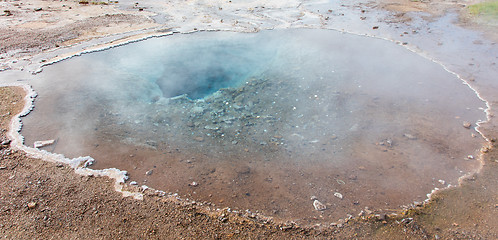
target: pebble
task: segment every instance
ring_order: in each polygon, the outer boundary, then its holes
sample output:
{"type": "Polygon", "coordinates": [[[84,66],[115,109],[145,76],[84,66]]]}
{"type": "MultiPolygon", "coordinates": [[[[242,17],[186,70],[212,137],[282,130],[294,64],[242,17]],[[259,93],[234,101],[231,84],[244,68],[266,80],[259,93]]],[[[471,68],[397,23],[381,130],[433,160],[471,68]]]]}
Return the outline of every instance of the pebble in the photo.
{"type": "Polygon", "coordinates": [[[145,173],[147,175],[152,175],[153,171],[154,170],[150,170],[145,173]]]}
{"type": "Polygon", "coordinates": [[[336,193],[335,191],[334,196],[340,199],[343,199],[343,195],[341,193],[337,192],[336,193]]]}
{"type": "Polygon", "coordinates": [[[375,217],[376,217],[378,221],[382,221],[386,220],[386,214],[382,213],[383,214],[376,214],[375,217]]]}
{"type": "Polygon", "coordinates": [[[40,68],[38,69],[31,74],[35,75],[42,72],[43,70],[44,69],[40,68]]]}
{"type": "Polygon", "coordinates": [[[191,113],[194,113],[199,114],[204,112],[206,110],[202,107],[196,106],[198,107],[193,107],[191,111],[193,112],[191,113]]]}
{"type": "Polygon", "coordinates": [[[418,139],[414,136],[410,134],[406,133],[405,132],[404,137],[405,137],[409,139],[410,140],[415,140],[418,139]]]}
{"type": "Polygon", "coordinates": [[[30,209],[34,209],[37,205],[37,203],[35,202],[30,202],[27,204],[29,210],[30,209]]]}
{"type": "Polygon", "coordinates": [[[5,140],[1,142],[2,143],[0,144],[5,146],[10,144],[11,142],[11,140],[5,140]]]}
{"type": "Polygon", "coordinates": [[[320,211],[326,210],[326,206],[322,203],[317,200],[314,200],[313,205],[315,209],[315,210],[320,211]]]}
{"type": "Polygon", "coordinates": [[[241,174],[249,174],[251,171],[250,167],[246,166],[241,166],[235,169],[236,173],[241,174]]]}
{"type": "Polygon", "coordinates": [[[205,129],[210,130],[219,130],[219,127],[212,125],[208,125],[204,127],[205,129]]]}
{"type": "Polygon", "coordinates": [[[466,129],[470,129],[471,125],[471,123],[464,121],[463,123],[463,127],[468,128],[466,129]]]}
{"type": "Polygon", "coordinates": [[[188,185],[191,186],[195,187],[199,185],[200,184],[194,181],[188,185]]]}

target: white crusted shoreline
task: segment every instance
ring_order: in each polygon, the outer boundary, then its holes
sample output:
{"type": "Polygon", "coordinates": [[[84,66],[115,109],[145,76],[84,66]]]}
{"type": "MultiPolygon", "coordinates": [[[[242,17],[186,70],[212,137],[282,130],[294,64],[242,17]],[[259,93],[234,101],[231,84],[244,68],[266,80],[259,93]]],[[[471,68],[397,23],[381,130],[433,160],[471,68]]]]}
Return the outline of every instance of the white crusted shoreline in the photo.
{"type": "Polygon", "coordinates": [[[14,149],[23,151],[30,157],[37,158],[49,162],[66,164],[70,167],[74,169],[75,173],[84,176],[106,176],[114,180],[115,180],[114,187],[115,191],[123,193],[123,197],[132,197],[138,200],[143,200],[143,194],[136,192],[132,192],[123,190],[123,184],[128,179],[127,172],[114,168],[99,170],[95,170],[87,168],[94,160],[93,158],[89,156],[70,159],[60,154],[51,153],[43,150],[26,146],[23,144],[24,140],[23,136],[19,133],[22,127],[21,117],[28,115],[34,107],[33,101],[37,97],[37,93],[32,89],[30,85],[24,84],[13,84],[9,86],[13,86],[22,87],[26,94],[24,98],[24,106],[22,111],[11,119],[10,126],[7,135],[11,141],[11,147],[14,149]]]}

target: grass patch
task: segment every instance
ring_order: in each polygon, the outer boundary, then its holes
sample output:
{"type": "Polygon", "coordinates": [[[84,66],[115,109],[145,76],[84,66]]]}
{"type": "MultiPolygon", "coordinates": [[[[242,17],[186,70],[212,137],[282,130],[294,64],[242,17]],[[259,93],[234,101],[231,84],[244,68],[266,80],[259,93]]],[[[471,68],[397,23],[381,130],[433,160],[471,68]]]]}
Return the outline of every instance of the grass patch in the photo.
{"type": "Polygon", "coordinates": [[[491,1],[479,3],[478,4],[470,5],[468,8],[469,12],[474,15],[481,15],[488,16],[496,18],[498,18],[498,1],[494,0],[496,1],[491,1]]]}

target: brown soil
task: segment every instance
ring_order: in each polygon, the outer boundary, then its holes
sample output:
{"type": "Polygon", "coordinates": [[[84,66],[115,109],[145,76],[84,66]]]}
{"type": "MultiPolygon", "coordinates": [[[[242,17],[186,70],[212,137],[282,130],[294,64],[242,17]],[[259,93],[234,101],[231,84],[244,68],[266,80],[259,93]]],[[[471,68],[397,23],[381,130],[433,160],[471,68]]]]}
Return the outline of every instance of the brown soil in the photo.
{"type": "Polygon", "coordinates": [[[50,29],[42,29],[41,31],[37,29],[13,29],[9,28],[1,30],[2,34],[0,37],[2,44],[0,47],[0,54],[9,52],[20,51],[25,54],[28,53],[32,54],[41,52],[41,51],[75,43],[77,38],[82,37],[85,33],[93,31],[100,27],[108,26],[112,24],[143,21],[148,21],[148,19],[142,17],[122,14],[117,14],[113,15],[106,15],[98,17],[92,17],[85,20],[84,22],[80,21],[61,27],[50,29]]]}

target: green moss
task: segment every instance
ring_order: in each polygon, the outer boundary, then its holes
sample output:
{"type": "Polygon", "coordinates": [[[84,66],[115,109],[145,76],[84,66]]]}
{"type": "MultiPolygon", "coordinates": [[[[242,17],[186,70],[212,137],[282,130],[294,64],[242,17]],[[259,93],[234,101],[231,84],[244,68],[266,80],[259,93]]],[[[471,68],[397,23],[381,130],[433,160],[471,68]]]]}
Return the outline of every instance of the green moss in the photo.
{"type": "Polygon", "coordinates": [[[488,16],[498,18],[498,1],[496,0],[492,1],[484,2],[472,5],[469,6],[468,9],[471,14],[488,16]]]}

